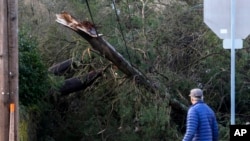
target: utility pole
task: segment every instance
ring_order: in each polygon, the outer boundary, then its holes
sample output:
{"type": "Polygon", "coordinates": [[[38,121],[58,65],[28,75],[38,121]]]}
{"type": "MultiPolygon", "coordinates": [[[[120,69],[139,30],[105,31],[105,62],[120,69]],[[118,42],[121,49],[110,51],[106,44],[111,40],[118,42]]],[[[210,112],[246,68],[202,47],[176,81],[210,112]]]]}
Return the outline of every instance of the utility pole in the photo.
{"type": "Polygon", "coordinates": [[[19,74],[18,73],[18,0],[1,0],[0,3],[0,113],[0,141],[19,141],[18,132],[18,124],[19,110],[18,95],[19,91],[18,88],[18,78],[19,74]]]}

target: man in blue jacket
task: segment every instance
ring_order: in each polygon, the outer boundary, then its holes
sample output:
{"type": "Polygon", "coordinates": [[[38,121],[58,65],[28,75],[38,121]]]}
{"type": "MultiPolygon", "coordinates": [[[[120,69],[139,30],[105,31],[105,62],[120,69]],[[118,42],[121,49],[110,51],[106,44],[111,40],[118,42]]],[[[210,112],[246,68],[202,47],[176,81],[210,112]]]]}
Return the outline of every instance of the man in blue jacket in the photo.
{"type": "Polygon", "coordinates": [[[200,88],[195,88],[190,91],[190,99],[192,104],[188,111],[187,118],[187,124],[185,136],[184,135],[183,141],[218,141],[218,125],[214,111],[203,101],[203,92],[200,88]]]}

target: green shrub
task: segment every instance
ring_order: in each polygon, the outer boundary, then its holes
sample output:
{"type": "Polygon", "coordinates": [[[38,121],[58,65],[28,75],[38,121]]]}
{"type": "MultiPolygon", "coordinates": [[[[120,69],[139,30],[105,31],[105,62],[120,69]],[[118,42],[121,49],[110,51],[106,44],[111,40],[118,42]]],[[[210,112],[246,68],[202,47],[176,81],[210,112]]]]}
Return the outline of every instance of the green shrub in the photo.
{"type": "Polygon", "coordinates": [[[37,43],[36,39],[28,34],[25,30],[21,30],[19,33],[19,85],[19,91],[20,103],[23,105],[29,105],[37,103],[47,92],[48,90],[48,77],[46,68],[42,61],[41,57],[38,52],[37,49],[37,43]]]}

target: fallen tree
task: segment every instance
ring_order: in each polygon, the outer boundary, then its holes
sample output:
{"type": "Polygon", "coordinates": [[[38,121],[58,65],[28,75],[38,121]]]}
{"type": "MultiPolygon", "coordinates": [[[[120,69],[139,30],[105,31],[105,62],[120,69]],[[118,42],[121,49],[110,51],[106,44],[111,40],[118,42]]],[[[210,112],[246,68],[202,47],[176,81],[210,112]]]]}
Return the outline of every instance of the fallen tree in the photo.
{"type": "Polygon", "coordinates": [[[73,60],[71,59],[67,59],[69,60],[66,60],[55,65],[54,65],[47,70],[55,75],[62,75],[71,69],[71,65],[73,65],[73,60]]]}
{"type": "MultiPolygon", "coordinates": [[[[102,37],[102,34],[98,34],[93,24],[87,21],[79,22],[75,19],[68,13],[67,12],[63,12],[60,14],[56,14],[57,19],[55,20],[59,23],[73,30],[74,31],[90,43],[94,50],[98,51],[102,56],[110,61],[115,65],[116,65],[118,69],[128,76],[127,77],[133,80],[138,84],[143,86],[147,89],[154,93],[156,92],[156,88],[157,88],[144,74],[134,67],[111,45],[102,37]]],[[[171,98],[170,94],[166,93],[166,98],[169,99],[169,103],[171,107],[175,110],[179,111],[180,112],[184,112],[188,109],[187,108],[184,104],[180,103],[177,99],[171,98]]],[[[72,87],[68,85],[70,85],[75,84],[72,82],[79,82],[76,80],[72,80],[71,83],[66,83],[65,81],[65,85],[61,88],[64,89],[63,87],[72,87]]],[[[78,90],[79,87],[77,86],[76,90],[78,90]]],[[[86,87],[81,87],[82,90],[86,87]]],[[[72,92],[74,91],[69,91],[72,92]]]]}
{"type": "Polygon", "coordinates": [[[86,89],[89,86],[98,78],[102,75],[102,70],[98,71],[92,71],[87,74],[87,75],[79,77],[72,78],[65,80],[64,84],[63,84],[59,90],[59,91],[61,94],[62,95],[67,95],[73,92],[74,92],[86,89]]]}
{"type": "MultiPolygon", "coordinates": [[[[105,69],[100,69],[102,70],[91,71],[89,72],[85,75],[67,79],[63,82],[62,86],[60,87],[58,91],[59,91],[61,95],[67,95],[74,92],[86,89],[89,86],[98,78],[100,77],[105,69]]],[[[72,59],[69,59],[54,65],[47,70],[55,75],[56,75],[60,76],[70,71],[74,63],[72,59]]]]}
{"type": "Polygon", "coordinates": [[[141,72],[137,69],[131,65],[131,63],[126,60],[119,52],[117,52],[115,48],[111,45],[103,38],[102,39],[102,35],[97,33],[94,25],[91,23],[87,21],[81,22],[76,21],[71,15],[66,12],[62,12],[61,14],[57,14],[56,17],[57,17],[56,21],[61,24],[71,29],[77,33],[89,42],[93,49],[99,52],[102,56],[110,61],[115,65],[117,66],[119,70],[126,74],[128,78],[132,79],[138,84],[145,86],[145,88],[150,90],[151,92],[155,91],[155,87],[151,81],[141,72]]]}

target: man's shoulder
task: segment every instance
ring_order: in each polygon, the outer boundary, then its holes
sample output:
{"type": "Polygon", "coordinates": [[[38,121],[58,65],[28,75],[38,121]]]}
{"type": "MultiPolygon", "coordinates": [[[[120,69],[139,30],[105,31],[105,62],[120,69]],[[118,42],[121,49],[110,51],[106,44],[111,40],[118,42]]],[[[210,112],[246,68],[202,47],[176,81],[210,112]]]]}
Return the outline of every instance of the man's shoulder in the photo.
{"type": "Polygon", "coordinates": [[[206,103],[202,102],[200,102],[196,103],[196,104],[192,106],[192,109],[196,110],[205,109],[210,109],[210,108],[206,103]]]}
{"type": "Polygon", "coordinates": [[[196,107],[201,107],[207,105],[205,102],[201,101],[198,102],[191,106],[191,107],[195,108],[196,107]]]}
{"type": "Polygon", "coordinates": [[[202,103],[198,103],[192,106],[190,109],[192,112],[198,112],[198,113],[202,112],[202,113],[206,111],[206,112],[213,113],[214,114],[213,110],[205,103],[204,102],[202,103]]]}

